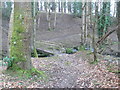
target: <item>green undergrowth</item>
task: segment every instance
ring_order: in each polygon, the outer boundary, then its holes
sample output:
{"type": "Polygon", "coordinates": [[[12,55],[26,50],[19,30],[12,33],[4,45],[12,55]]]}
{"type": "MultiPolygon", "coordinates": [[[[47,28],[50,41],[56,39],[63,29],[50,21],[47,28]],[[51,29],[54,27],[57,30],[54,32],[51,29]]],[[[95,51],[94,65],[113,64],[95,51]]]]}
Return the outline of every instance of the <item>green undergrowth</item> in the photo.
{"type": "Polygon", "coordinates": [[[115,66],[113,65],[109,65],[107,68],[108,71],[114,73],[119,74],[120,72],[120,70],[118,69],[114,69],[115,66]]]}
{"type": "Polygon", "coordinates": [[[112,70],[108,69],[108,71],[113,73],[120,74],[120,70],[112,70]]]}
{"type": "Polygon", "coordinates": [[[73,54],[74,53],[72,48],[66,48],[66,53],[69,54],[73,54]]]}
{"type": "Polygon", "coordinates": [[[67,54],[71,54],[75,53],[79,51],[85,51],[85,47],[81,45],[82,46],[71,47],[73,48],[67,48],[65,49],[67,54]]]}
{"type": "Polygon", "coordinates": [[[29,70],[18,69],[20,70],[15,70],[9,69],[3,72],[5,74],[9,75],[13,77],[18,77],[16,78],[24,80],[32,78],[36,79],[47,80],[47,76],[44,71],[40,71],[35,68],[33,68],[29,70]]]}
{"type": "Polygon", "coordinates": [[[85,46],[82,45],[78,47],[78,50],[81,51],[85,51],[85,46]]]}

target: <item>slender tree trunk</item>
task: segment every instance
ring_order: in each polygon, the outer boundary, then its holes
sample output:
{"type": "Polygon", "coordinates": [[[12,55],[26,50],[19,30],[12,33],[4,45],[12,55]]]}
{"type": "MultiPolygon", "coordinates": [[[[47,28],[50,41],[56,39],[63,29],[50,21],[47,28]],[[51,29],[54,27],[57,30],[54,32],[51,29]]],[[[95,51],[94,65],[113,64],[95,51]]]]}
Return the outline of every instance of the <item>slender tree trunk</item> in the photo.
{"type": "Polygon", "coordinates": [[[64,3],[64,13],[66,13],[66,0],[64,3]]]}
{"type": "Polygon", "coordinates": [[[118,28],[117,32],[118,42],[118,52],[119,50],[118,54],[119,58],[120,56],[120,24],[119,26],[120,23],[120,1],[118,2],[117,3],[117,18],[119,27],[118,28]]]}
{"type": "Polygon", "coordinates": [[[42,0],[40,3],[40,10],[43,11],[43,9],[42,0]]]}
{"type": "Polygon", "coordinates": [[[60,0],[58,3],[58,11],[61,12],[60,5],[60,0]]]}
{"type": "Polygon", "coordinates": [[[96,56],[97,52],[96,49],[95,36],[95,21],[93,24],[93,29],[92,27],[93,31],[93,38],[92,39],[93,49],[94,61],[98,60],[97,59],[97,54],[96,56]]]}
{"type": "Polygon", "coordinates": [[[0,42],[0,58],[2,58],[2,2],[0,0],[0,39],[1,37],[0,42]]]}
{"type": "MultiPolygon", "coordinates": [[[[92,7],[91,2],[87,2],[89,3],[88,6],[88,16],[89,14],[88,19],[88,25],[90,31],[92,24],[92,7]]],[[[89,41],[90,45],[90,48],[92,48],[92,41],[93,40],[89,41]]],[[[90,36],[89,32],[88,35],[89,36],[90,36]]]]}
{"type": "Polygon", "coordinates": [[[56,18],[57,20],[56,13],[56,0],[55,1],[55,7],[54,16],[55,14],[54,19],[54,25],[53,29],[55,30],[56,24],[56,18]]]}
{"type": "Polygon", "coordinates": [[[49,19],[49,4],[50,3],[46,2],[46,6],[47,18],[47,22],[49,19]]]}
{"type": "Polygon", "coordinates": [[[82,37],[82,41],[81,39],[83,45],[87,44],[86,43],[86,4],[83,0],[83,5],[82,18],[82,35],[81,33],[82,37]]]}
{"type": "Polygon", "coordinates": [[[89,44],[88,46],[88,36],[89,24],[89,15],[90,17],[89,12],[89,2],[86,2],[86,17],[85,15],[86,19],[86,33],[85,31],[86,35],[86,46],[88,49],[89,44]]]}
{"type": "Polygon", "coordinates": [[[71,2],[69,2],[67,3],[68,7],[68,13],[69,13],[73,12],[71,10],[71,2]]]}
{"type": "Polygon", "coordinates": [[[48,30],[51,30],[51,22],[50,24],[51,19],[49,18],[51,18],[50,13],[50,4],[49,0],[48,0],[47,5],[47,16],[48,26],[48,30]]]}
{"type": "Polygon", "coordinates": [[[50,4],[49,2],[48,11],[48,30],[51,30],[51,18],[50,13],[51,15],[50,10],[50,4]]]}
{"type": "Polygon", "coordinates": [[[65,3],[61,2],[61,11],[63,14],[63,8],[64,4],[65,3]]]}
{"type": "Polygon", "coordinates": [[[90,29],[91,23],[92,13],[92,9],[91,2],[89,2],[88,7],[88,16],[89,14],[88,18],[89,20],[88,21],[89,23],[88,24],[90,29]]]}
{"type": "Polygon", "coordinates": [[[48,2],[44,2],[44,6],[46,13],[47,11],[47,10],[48,4],[47,6],[48,2]]]}
{"type": "Polygon", "coordinates": [[[33,24],[33,40],[30,41],[33,41],[32,44],[33,45],[32,48],[33,53],[35,57],[38,57],[36,49],[36,43],[35,45],[36,41],[35,43],[36,39],[36,35],[37,23],[36,17],[38,12],[38,8],[37,10],[38,6],[37,3],[39,3],[34,1],[33,4],[33,19],[34,17],[33,24]]]}
{"type": "Polygon", "coordinates": [[[96,25],[97,20],[98,16],[98,3],[96,1],[95,6],[95,17],[96,21],[93,22],[93,29],[92,27],[93,31],[93,40],[92,38],[93,49],[94,61],[98,60],[97,59],[97,53],[96,48],[95,35],[96,34],[95,31],[97,26],[96,25]]]}
{"type": "Polygon", "coordinates": [[[30,70],[32,68],[31,57],[31,42],[32,22],[31,6],[31,3],[29,2],[14,2],[14,20],[13,25],[12,36],[10,42],[10,57],[14,57],[14,59],[11,66],[8,67],[9,70],[11,68],[15,70],[21,69],[30,70]]]}

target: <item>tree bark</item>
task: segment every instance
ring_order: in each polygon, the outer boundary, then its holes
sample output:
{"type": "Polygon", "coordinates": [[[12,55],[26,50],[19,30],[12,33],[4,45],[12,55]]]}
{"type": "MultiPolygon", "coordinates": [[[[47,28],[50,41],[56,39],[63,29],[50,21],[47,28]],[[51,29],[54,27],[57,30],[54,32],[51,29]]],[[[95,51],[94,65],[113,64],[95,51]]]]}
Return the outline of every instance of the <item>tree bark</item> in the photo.
{"type": "Polygon", "coordinates": [[[14,9],[13,7],[10,18],[9,27],[8,40],[8,45],[7,43],[8,47],[8,55],[10,58],[10,42],[12,35],[13,28],[14,16],[14,9]]]}
{"type": "Polygon", "coordinates": [[[64,4],[65,3],[61,2],[61,11],[63,14],[63,8],[64,10],[63,6],[64,8],[64,4]]]}
{"type": "Polygon", "coordinates": [[[61,12],[60,5],[60,0],[58,3],[58,11],[61,12]]]}
{"type": "Polygon", "coordinates": [[[83,1],[83,5],[82,18],[82,35],[81,33],[82,37],[81,35],[82,39],[81,42],[83,42],[81,43],[85,45],[86,43],[86,2],[84,2],[84,0],[83,1]]]}
{"type": "Polygon", "coordinates": [[[32,25],[33,27],[32,22],[32,18],[31,7],[31,3],[29,2],[14,2],[14,20],[13,25],[12,36],[10,42],[10,57],[14,57],[14,59],[11,66],[7,68],[9,69],[11,68],[15,70],[22,69],[26,70],[30,70],[32,68],[31,57],[31,39],[32,25]]]}
{"type": "MultiPolygon", "coordinates": [[[[97,26],[96,25],[96,21],[93,22],[93,28],[92,26],[93,31],[93,35],[92,40],[93,49],[94,61],[97,61],[97,53],[95,40],[95,31],[97,26]]],[[[96,1],[95,6],[95,19],[98,19],[98,3],[96,1]]]]}
{"type": "Polygon", "coordinates": [[[68,9],[68,13],[71,13],[72,12],[71,7],[71,2],[69,2],[67,3],[68,9]]]}
{"type": "Polygon", "coordinates": [[[55,7],[54,16],[55,14],[54,19],[54,24],[53,28],[55,31],[56,23],[56,18],[57,20],[56,15],[56,0],[55,1],[55,7]]]}
{"type": "Polygon", "coordinates": [[[119,58],[120,56],[120,24],[119,26],[120,22],[120,1],[118,2],[117,3],[117,14],[118,26],[119,24],[117,31],[118,43],[118,52],[119,50],[118,54],[119,58]]]}
{"type": "Polygon", "coordinates": [[[2,2],[0,0],[0,39],[1,37],[0,42],[0,58],[2,58],[2,2]]]}
{"type": "Polygon", "coordinates": [[[36,49],[36,44],[35,43],[36,39],[36,35],[37,23],[37,19],[36,18],[38,11],[37,7],[38,9],[38,2],[35,2],[34,0],[33,5],[33,19],[34,17],[33,22],[33,34],[31,35],[33,35],[32,39],[34,39],[30,41],[32,41],[31,45],[32,45],[31,49],[32,47],[32,52],[34,53],[34,57],[38,57],[36,49]]]}
{"type": "Polygon", "coordinates": [[[66,13],[66,0],[65,0],[64,5],[64,13],[66,13]]]}
{"type": "Polygon", "coordinates": [[[47,16],[48,26],[48,30],[51,30],[51,22],[50,9],[50,1],[48,0],[47,5],[47,16]]]}

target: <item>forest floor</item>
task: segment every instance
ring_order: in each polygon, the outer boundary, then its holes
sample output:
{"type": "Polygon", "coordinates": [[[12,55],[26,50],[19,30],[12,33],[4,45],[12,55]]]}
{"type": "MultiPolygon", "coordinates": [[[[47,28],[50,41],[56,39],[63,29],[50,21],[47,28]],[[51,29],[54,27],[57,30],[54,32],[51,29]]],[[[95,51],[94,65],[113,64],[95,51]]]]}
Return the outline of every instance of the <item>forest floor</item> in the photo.
{"type": "MultiPolygon", "coordinates": [[[[0,83],[1,87],[8,88],[118,88],[119,84],[118,86],[119,81],[118,74],[114,73],[108,71],[108,65],[110,65],[110,63],[108,61],[107,56],[99,56],[99,60],[101,60],[97,63],[91,64],[90,63],[92,60],[92,55],[87,55],[89,54],[85,51],[81,51],[74,54],[61,54],[50,57],[40,58],[32,58],[32,62],[35,68],[36,68],[41,71],[44,71],[47,77],[43,78],[45,79],[35,78],[37,76],[34,76],[28,79],[21,79],[17,77],[11,76],[9,74],[5,74],[1,73],[0,76],[0,83]]],[[[116,61],[112,64],[115,65],[117,62],[117,60],[113,60],[116,61]]],[[[117,66],[116,68],[118,68],[117,66]]],[[[3,69],[2,67],[1,69],[3,69]]],[[[110,57],[109,58],[110,60],[110,57]]]]}
{"type": "MultiPolygon", "coordinates": [[[[92,88],[118,88],[119,78],[117,73],[113,73],[111,72],[115,72],[118,68],[118,60],[120,60],[116,57],[113,57],[109,55],[104,56],[100,55],[98,57],[99,62],[95,64],[90,64],[90,63],[93,59],[94,58],[85,51],[79,51],[79,52],[72,54],[61,54],[50,57],[40,58],[32,58],[32,60],[34,67],[41,71],[44,71],[47,77],[46,76],[43,80],[35,76],[26,79],[24,78],[19,78],[8,74],[4,74],[2,73],[6,68],[7,67],[2,67],[1,60],[0,63],[0,87],[9,88],[18,88],[16,87],[23,88],[49,88],[59,88],[72,88],[70,87],[77,88],[87,88],[85,87],[92,88]]],[[[46,21],[46,15],[42,14],[41,17],[42,23],[41,21],[39,26],[38,24],[38,28],[36,37],[36,41],[40,42],[43,41],[55,42],[55,44],[61,43],[68,48],[80,45],[80,34],[81,30],[80,28],[81,24],[81,20],[77,18],[73,18],[73,16],[69,15],[57,15],[57,23],[56,30],[54,30],[48,31],[48,27],[45,27],[49,24],[46,21]]],[[[5,28],[4,32],[2,34],[3,38],[2,46],[3,44],[3,51],[4,49],[6,54],[7,46],[7,38],[8,34],[7,28],[5,28]]],[[[114,33],[110,35],[111,42],[117,42],[117,40],[116,33],[114,33]]],[[[116,45],[112,45],[111,48],[116,51],[117,51],[117,43],[116,45]]],[[[2,24],[5,25],[9,25],[7,24],[2,24]]],[[[5,26],[3,27],[8,27],[6,26],[5,26]]]]}

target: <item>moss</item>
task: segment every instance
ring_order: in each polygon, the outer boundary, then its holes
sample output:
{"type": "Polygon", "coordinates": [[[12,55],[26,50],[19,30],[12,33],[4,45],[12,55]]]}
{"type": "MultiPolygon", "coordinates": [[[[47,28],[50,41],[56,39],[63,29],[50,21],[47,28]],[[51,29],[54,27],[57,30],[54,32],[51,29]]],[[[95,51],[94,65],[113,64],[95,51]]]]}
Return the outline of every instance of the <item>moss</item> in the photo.
{"type": "Polygon", "coordinates": [[[29,70],[24,70],[19,68],[19,69],[13,71],[12,69],[9,69],[3,72],[4,74],[8,74],[13,77],[18,77],[20,79],[28,79],[32,77],[37,76],[37,78],[46,79],[47,79],[47,76],[44,71],[40,71],[35,68],[33,68],[29,70]]]}
{"type": "Polygon", "coordinates": [[[31,54],[31,57],[35,57],[38,58],[38,54],[36,49],[35,47],[31,54]]]}
{"type": "MultiPolygon", "coordinates": [[[[24,56],[25,52],[24,54],[23,50],[24,52],[23,48],[24,50],[23,46],[24,48],[23,41],[23,37],[24,39],[23,33],[25,32],[24,21],[23,22],[24,17],[19,13],[18,12],[14,14],[14,22],[13,26],[14,24],[13,28],[12,35],[10,43],[11,44],[10,47],[10,57],[14,57],[14,59],[13,63],[16,64],[19,62],[27,61],[26,60],[24,56]]],[[[19,66],[17,65],[13,65],[17,67],[19,66]]]]}
{"type": "Polygon", "coordinates": [[[66,48],[66,53],[69,54],[73,54],[74,53],[72,48],[66,48]]]}
{"type": "Polygon", "coordinates": [[[82,45],[78,47],[78,50],[81,51],[85,51],[85,46],[82,45]]]}

